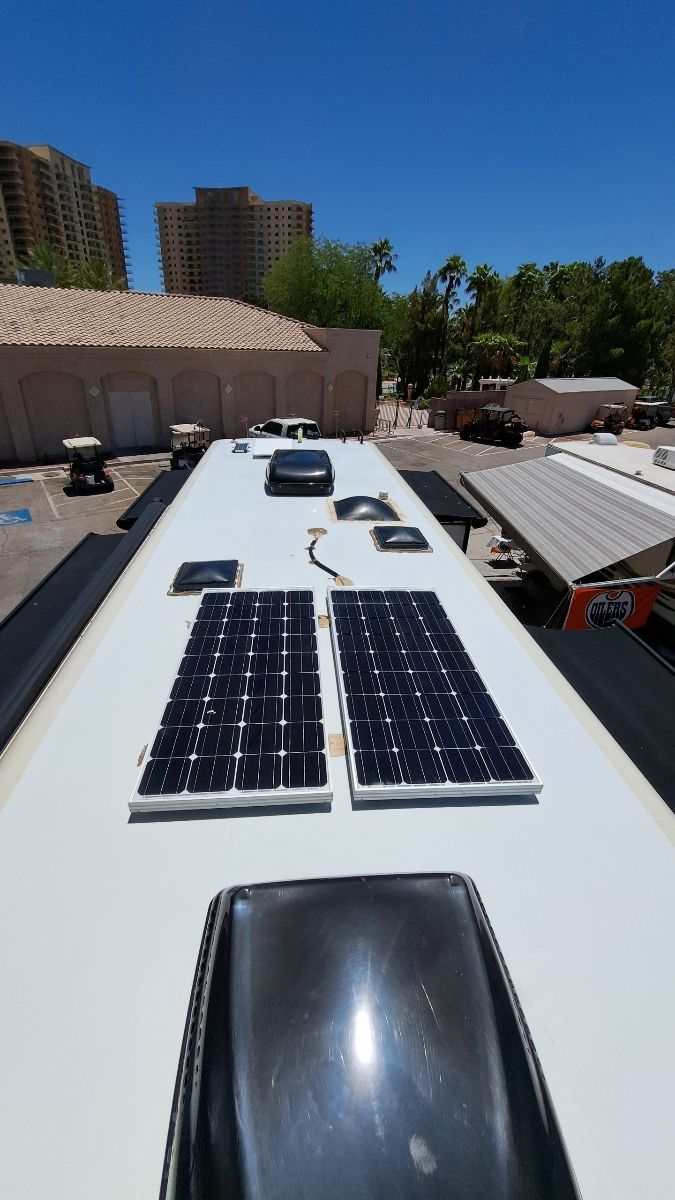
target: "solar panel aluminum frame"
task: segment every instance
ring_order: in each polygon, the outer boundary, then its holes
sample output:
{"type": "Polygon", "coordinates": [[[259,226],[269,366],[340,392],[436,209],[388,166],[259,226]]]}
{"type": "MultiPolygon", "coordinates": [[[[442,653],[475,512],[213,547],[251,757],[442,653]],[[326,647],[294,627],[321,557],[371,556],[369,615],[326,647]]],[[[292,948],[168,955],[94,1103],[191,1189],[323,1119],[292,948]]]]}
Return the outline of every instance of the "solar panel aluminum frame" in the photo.
{"type": "MultiPolygon", "coordinates": [[[[325,784],[308,788],[277,787],[273,789],[254,791],[233,788],[227,791],[215,792],[198,792],[157,795],[140,794],[139,789],[150,755],[144,755],[129,808],[132,813],[190,813],[213,809],[233,809],[295,807],[330,805],[332,798],[332,785],[328,734],[326,730],[321,643],[316,591],[311,587],[251,588],[245,589],[203,589],[197,614],[208,596],[244,596],[254,593],[281,591],[285,593],[296,591],[311,592],[314,609],[315,633],[318,662],[319,686],[318,696],[321,702],[321,718],[318,723],[323,731],[326,778],[325,784]]],[[[161,727],[161,719],[169,702],[190,639],[197,615],[196,613],[185,643],[178,654],[170,686],[148,746],[152,747],[161,727]]]]}
{"type": "MultiPolygon", "coordinates": [[[[487,693],[499,711],[499,717],[507,727],[515,746],[523,756],[531,773],[531,777],[523,780],[420,784],[408,784],[404,782],[380,784],[362,784],[358,777],[348,704],[348,696],[345,685],[333,597],[342,594],[345,589],[328,587],[327,592],[327,605],[330,623],[340,705],[345,732],[346,752],[354,802],[436,800],[450,800],[458,798],[522,797],[538,794],[544,785],[535,771],[491,693],[487,693]]],[[[363,588],[354,591],[377,591],[393,595],[398,593],[425,592],[435,597],[448,619],[447,611],[433,588],[363,588]]],[[[465,646],[465,654],[470,654],[465,646]]]]}

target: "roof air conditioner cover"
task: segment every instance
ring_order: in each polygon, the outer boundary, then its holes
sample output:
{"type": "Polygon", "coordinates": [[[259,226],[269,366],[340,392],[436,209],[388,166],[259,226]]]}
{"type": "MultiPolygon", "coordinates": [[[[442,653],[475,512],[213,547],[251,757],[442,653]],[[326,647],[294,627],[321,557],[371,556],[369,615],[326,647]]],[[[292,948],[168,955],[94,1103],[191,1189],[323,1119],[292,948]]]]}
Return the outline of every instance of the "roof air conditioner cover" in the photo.
{"type": "Polygon", "coordinates": [[[197,965],[170,1125],[161,1200],[211,1200],[215,1196],[252,1200],[362,1200],[369,1198],[461,1200],[579,1200],[543,1077],[498,947],[475,888],[466,876],[448,874],[331,879],[255,885],[221,893],[211,905],[197,965]]]}
{"type": "Polygon", "coordinates": [[[330,495],[333,489],[334,471],[330,457],[325,450],[313,449],[279,449],[274,452],[268,464],[266,478],[268,491],[274,494],[301,495],[330,495]]]}
{"type": "Polygon", "coordinates": [[[656,448],[653,454],[653,461],[654,465],[660,466],[668,469],[675,470],[675,446],[661,446],[656,448]]]}

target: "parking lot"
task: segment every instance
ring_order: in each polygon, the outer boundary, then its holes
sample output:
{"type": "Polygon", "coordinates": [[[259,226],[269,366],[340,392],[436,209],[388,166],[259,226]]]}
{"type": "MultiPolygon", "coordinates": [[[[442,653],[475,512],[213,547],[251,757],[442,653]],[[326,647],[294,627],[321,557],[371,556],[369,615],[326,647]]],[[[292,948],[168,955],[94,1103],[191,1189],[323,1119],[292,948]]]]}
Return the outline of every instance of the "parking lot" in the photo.
{"type": "MultiPolygon", "coordinates": [[[[108,460],[116,484],[112,494],[67,495],[68,473],[62,464],[0,471],[0,620],[88,533],[119,533],[115,520],[168,464],[168,457],[159,454],[130,459],[108,460]],[[8,483],[13,478],[31,482],[8,483]]],[[[457,485],[460,472],[475,471],[540,457],[545,453],[548,439],[540,437],[529,439],[518,450],[462,441],[457,434],[432,431],[424,428],[374,440],[396,469],[436,470],[450,482],[457,485]]],[[[467,552],[479,571],[492,580],[517,578],[517,565],[503,559],[497,561],[487,548],[488,539],[500,530],[491,520],[485,528],[473,531],[467,552]]],[[[675,426],[625,436],[653,445],[675,444],[675,426]]]]}
{"type": "Polygon", "coordinates": [[[66,469],[58,465],[0,472],[0,575],[2,582],[0,593],[0,618],[5,616],[87,533],[117,533],[116,519],[169,462],[153,455],[150,461],[109,462],[116,486],[112,493],[68,495],[66,491],[69,481],[66,469]],[[13,478],[31,482],[7,483],[13,478]]]}

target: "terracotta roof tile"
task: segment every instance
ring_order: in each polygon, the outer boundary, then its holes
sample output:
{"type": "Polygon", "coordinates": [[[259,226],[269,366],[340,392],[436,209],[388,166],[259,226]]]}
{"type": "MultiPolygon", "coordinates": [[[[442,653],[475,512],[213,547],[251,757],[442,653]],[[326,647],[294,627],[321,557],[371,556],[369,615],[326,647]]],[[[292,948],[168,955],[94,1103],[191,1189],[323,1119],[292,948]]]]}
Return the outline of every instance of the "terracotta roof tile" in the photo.
{"type": "Polygon", "coordinates": [[[128,347],[320,352],[323,348],[314,341],[300,322],[233,299],[130,292],[109,292],[0,284],[0,345],[30,345],[128,347]]]}

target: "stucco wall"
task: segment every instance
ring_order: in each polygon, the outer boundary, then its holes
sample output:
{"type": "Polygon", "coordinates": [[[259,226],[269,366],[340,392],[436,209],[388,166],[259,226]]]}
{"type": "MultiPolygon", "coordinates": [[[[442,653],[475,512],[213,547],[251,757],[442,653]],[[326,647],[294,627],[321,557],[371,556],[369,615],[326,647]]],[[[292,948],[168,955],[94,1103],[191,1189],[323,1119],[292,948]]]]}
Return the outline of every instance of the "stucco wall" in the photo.
{"type": "Polygon", "coordinates": [[[152,449],[168,448],[171,423],[202,419],[217,437],[240,436],[248,425],[276,416],[302,415],[318,420],[328,435],[341,427],[373,430],[379,331],[309,329],[322,348],[321,352],[257,352],[76,347],[1,347],[0,352],[0,461],[7,463],[63,457],[62,438],[93,433],[108,452],[135,447],[116,444],[115,430],[123,427],[118,406],[127,406],[126,428],[133,428],[133,413],[140,414],[143,430],[152,430],[152,449]]]}

